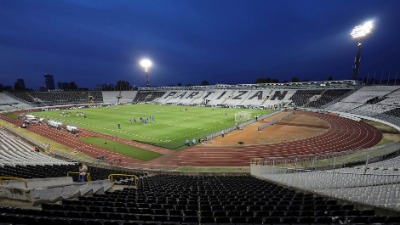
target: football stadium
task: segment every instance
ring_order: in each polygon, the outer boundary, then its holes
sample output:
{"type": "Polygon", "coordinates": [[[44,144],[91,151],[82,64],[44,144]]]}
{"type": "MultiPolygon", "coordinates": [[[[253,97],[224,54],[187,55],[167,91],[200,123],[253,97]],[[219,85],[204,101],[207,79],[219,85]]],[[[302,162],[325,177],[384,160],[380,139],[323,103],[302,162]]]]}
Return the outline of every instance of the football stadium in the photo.
{"type": "Polygon", "coordinates": [[[353,80],[275,84],[218,85],[183,87],[144,87],[136,91],[8,92],[1,93],[1,184],[2,205],[0,219],[4,224],[212,224],[216,223],[239,224],[393,224],[398,222],[400,176],[398,164],[400,119],[399,102],[400,86],[366,86],[353,80]],[[78,182],[78,163],[87,165],[86,182],[78,182]]]}
{"type": "Polygon", "coordinates": [[[133,0],[129,1],[25,0],[15,1],[1,0],[0,8],[0,225],[321,225],[330,224],[367,225],[400,225],[400,82],[399,71],[400,33],[398,28],[400,1],[341,1],[207,0],[197,1],[133,0]],[[353,26],[360,18],[368,18],[361,25],[353,26]]]}

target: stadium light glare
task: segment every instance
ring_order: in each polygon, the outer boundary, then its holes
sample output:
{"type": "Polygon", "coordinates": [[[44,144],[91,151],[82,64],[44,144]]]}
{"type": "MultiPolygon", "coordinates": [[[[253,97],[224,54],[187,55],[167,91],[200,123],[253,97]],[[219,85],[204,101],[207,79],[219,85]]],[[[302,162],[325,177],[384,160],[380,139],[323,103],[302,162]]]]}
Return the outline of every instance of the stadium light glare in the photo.
{"type": "Polygon", "coordinates": [[[364,37],[370,33],[374,26],[373,21],[368,21],[363,24],[355,27],[354,28],[351,33],[350,33],[353,38],[360,38],[364,37]]]}
{"type": "Polygon", "coordinates": [[[152,61],[148,59],[143,59],[140,61],[140,65],[144,68],[145,72],[148,72],[149,69],[152,65],[152,61]]]}
{"type": "Polygon", "coordinates": [[[358,80],[359,78],[359,68],[361,60],[362,40],[362,38],[366,37],[372,30],[374,26],[374,22],[371,20],[372,21],[368,21],[361,25],[359,25],[355,27],[354,28],[350,34],[354,39],[358,39],[358,50],[356,58],[355,56],[353,71],[353,78],[354,80],[358,80]]]}
{"type": "Polygon", "coordinates": [[[140,61],[139,63],[141,67],[143,67],[146,74],[146,87],[149,87],[149,70],[152,65],[152,61],[146,58],[141,60],[140,61]]]}

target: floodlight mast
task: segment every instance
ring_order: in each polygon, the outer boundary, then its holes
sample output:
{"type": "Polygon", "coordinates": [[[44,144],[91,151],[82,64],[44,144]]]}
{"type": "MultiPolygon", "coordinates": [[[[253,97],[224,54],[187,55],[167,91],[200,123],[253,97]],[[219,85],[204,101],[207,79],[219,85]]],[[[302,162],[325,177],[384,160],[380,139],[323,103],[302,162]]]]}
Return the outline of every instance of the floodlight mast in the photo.
{"type": "Polygon", "coordinates": [[[149,87],[149,70],[152,65],[152,64],[151,60],[147,59],[142,59],[140,62],[140,64],[143,68],[145,72],[146,76],[146,87],[149,87]]]}
{"type": "Polygon", "coordinates": [[[365,22],[363,25],[359,25],[354,28],[351,33],[351,36],[356,39],[358,39],[358,51],[354,61],[353,74],[353,78],[354,80],[358,80],[359,78],[359,69],[361,60],[362,44],[362,38],[368,35],[371,31],[373,27],[373,22],[371,21],[367,21],[369,22],[365,22]]]}

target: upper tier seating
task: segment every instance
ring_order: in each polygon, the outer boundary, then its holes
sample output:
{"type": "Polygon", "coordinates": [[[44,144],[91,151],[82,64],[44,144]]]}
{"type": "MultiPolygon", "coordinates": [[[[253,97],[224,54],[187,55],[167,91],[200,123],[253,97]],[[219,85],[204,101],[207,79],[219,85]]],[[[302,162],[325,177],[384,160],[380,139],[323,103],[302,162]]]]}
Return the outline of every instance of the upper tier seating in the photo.
{"type": "Polygon", "coordinates": [[[357,91],[340,101],[334,104],[327,107],[327,110],[351,113],[357,115],[366,116],[376,118],[390,123],[400,128],[400,86],[370,86],[368,87],[364,87],[357,91]]]}
{"type": "Polygon", "coordinates": [[[11,111],[24,109],[32,107],[30,105],[23,102],[15,98],[10,97],[10,96],[5,93],[0,93],[0,111],[11,111]]]}
{"type": "Polygon", "coordinates": [[[131,103],[136,97],[137,91],[120,91],[122,92],[116,91],[103,91],[102,94],[104,103],[107,104],[112,104],[123,103],[121,104],[127,103],[131,103]]]}
{"type": "Polygon", "coordinates": [[[132,102],[134,103],[145,102],[151,102],[159,98],[165,94],[165,92],[151,91],[139,91],[135,96],[135,97],[132,102]]]}
{"type": "Polygon", "coordinates": [[[103,96],[101,91],[70,91],[66,92],[62,91],[57,92],[13,92],[12,94],[19,98],[24,100],[30,103],[35,104],[41,106],[62,105],[71,104],[84,104],[88,103],[92,101],[95,103],[103,103],[103,96]]]}
{"type": "Polygon", "coordinates": [[[379,104],[379,103],[377,104],[369,104],[363,105],[348,111],[347,112],[358,115],[371,116],[371,117],[380,114],[387,112],[385,111],[390,111],[394,109],[396,109],[392,106],[379,104]]]}
{"type": "Polygon", "coordinates": [[[306,106],[310,107],[319,108],[324,105],[337,99],[351,91],[351,89],[335,89],[331,90],[327,90],[323,92],[322,93],[320,97],[314,101],[312,101],[306,106]]]}
{"type": "Polygon", "coordinates": [[[324,90],[320,89],[318,90],[297,90],[295,94],[291,97],[292,102],[297,106],[302,106],[306,104],[315,98],[315,100],[320,97],[324,90]],[[314,97],[315,96],[317,97],[314,97]]]}
{"type": "Polygon", "coordinates": [[[377,97],[382,97],[400,88],[398,87],[400,86],[366,86],[341,101],[344,102],[350,102],[363,103],[367,103],[367,101],[373,99],[377,97]]]}

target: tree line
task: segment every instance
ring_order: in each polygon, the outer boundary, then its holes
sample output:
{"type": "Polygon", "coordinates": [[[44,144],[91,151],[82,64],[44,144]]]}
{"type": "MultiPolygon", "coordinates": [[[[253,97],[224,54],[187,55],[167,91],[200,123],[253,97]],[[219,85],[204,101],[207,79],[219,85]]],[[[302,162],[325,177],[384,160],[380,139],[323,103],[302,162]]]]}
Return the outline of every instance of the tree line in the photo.
{"type": "MultiPolygon", "coordinates": [[[[96,86],[96,90],[107,91],[118,91],[137,90],[137,87],[131,85],[129,81],[118,80],[115,85],[111,84],[104,84],[96,86]]],[[[74,82],[58,82],[58,89],[66,91],[83,90],[89,90],[86,88],[78,88],[78,85],[74,82]]],[[[10,85],[4,85],[0,83],[0,92],[5,91],[33,91],[32,89],[24,88],[26,87],[21,87],[20,83],[16,82],[13,87],[10,85]]],[[[268,77],[264,78],[260,77],[255,80],[255,84],[262,83],[281,83],[279,79],[275,78],[268,77]]],[[[207,80],[203,80],[198,84],[193,84],[189,83],[184,86],[205,86],[210,85],[210,84],[207,80]]],[[[297,77],[292,77],[290,82],[301,82],[301,80],[297,77]]],[[[171,86],[183,86],[181,83],[176,84],[178,85],[168,85],[171,86]]],[[[333,76],[329,76],[327,80],[333,80],[333,76]]],[[[283,81],[284,84],[290,81],[283,81]]],[[[304,82],[310,81],[305,79],[304,82]]]]}

